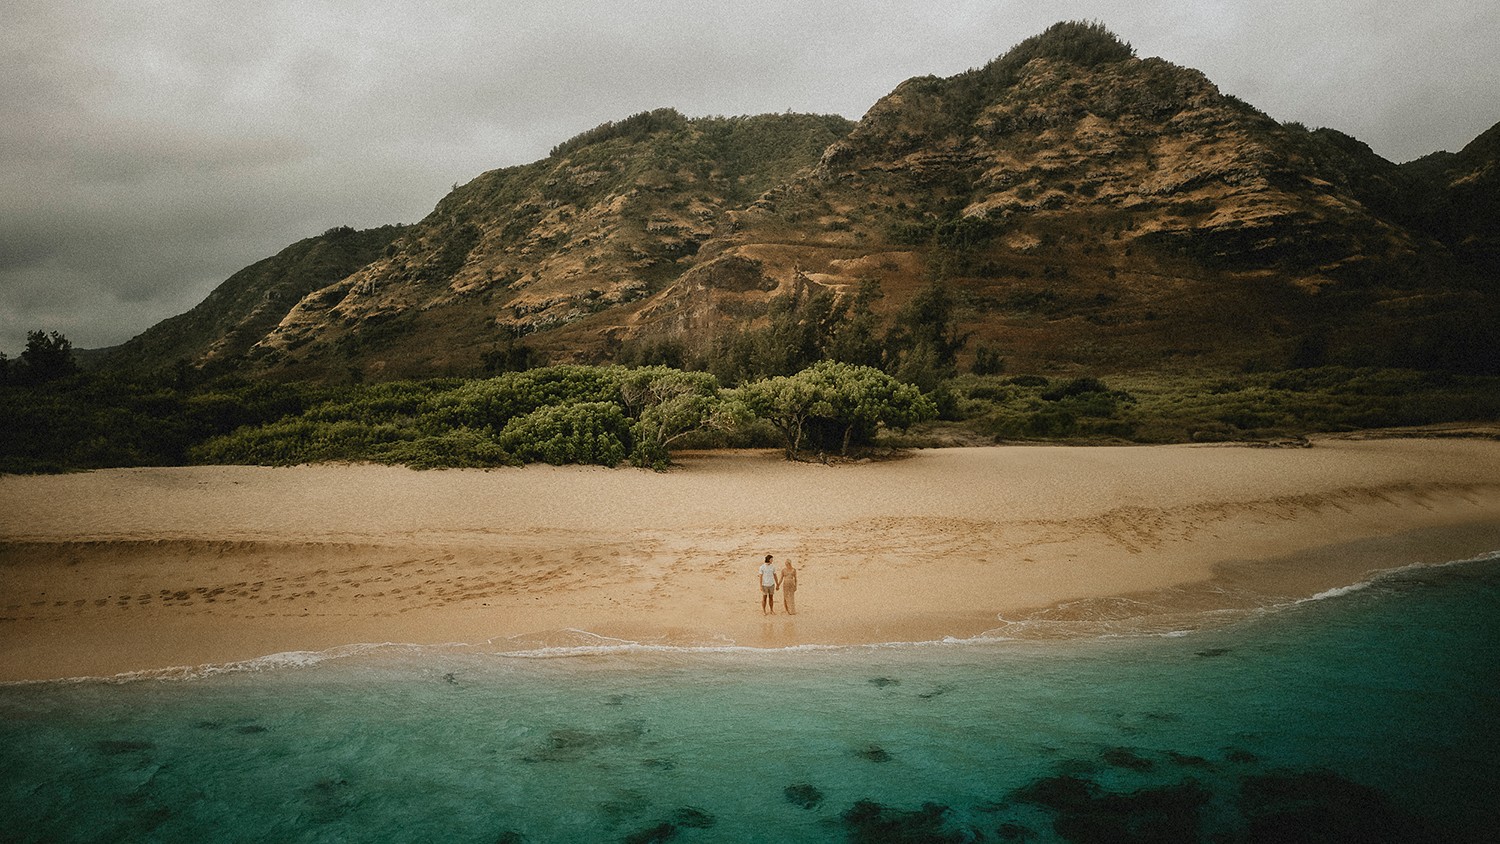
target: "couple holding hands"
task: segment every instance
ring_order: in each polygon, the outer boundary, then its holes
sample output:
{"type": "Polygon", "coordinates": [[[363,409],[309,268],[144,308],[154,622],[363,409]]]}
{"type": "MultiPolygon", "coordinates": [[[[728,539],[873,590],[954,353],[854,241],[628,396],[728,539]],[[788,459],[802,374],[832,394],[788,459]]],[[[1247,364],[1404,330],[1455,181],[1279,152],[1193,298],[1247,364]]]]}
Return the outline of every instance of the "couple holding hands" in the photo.
{"type": "Polygon", "coordinates": [[[773,555],[766,554],[763,564],[758,568],[762,592],[762,614],[774,614],[775,593],[778,588],[783,591],[786,614],[795,614],[795,594],[797,587],[797,570],[789,560],[778,573],[773,561],[773,555]]]}

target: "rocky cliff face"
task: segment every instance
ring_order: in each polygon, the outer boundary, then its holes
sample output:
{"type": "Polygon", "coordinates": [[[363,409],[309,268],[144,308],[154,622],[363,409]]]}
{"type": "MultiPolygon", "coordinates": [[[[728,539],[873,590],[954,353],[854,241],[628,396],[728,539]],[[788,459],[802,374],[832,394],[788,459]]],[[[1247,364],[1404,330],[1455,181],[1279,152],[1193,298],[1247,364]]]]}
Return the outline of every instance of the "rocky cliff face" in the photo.
{"type": "Polygon", "coordinates": [[[634,322],[645,301],[692,266],[699,251],[732,211],[814,163],[829,143],[847,133],[852,124],[842,118],[795,115],[689,120],[668,109],[605,125],[559,147],[549,158],[531,165],[486,173],[446,197],[429,217],[391,244],[382,257],[298,302],[247,354],[254,369],[312,377],[341,377],[347,367],[365,368],[373,378],[472,372],[481,352],[522,336],[546,343],[554,360],[595,360],[617,321],[634,322]],[[559,332],[586,322],[578,345],[579,331],[559,332]]]}
{"type": "Polygon", "coordinates": [[[535,164],[488,173],[448,195],[425,221],[393,238],[382,255],[285,306],[274,326],[248,320],[202,348],[202,356],[241,354],[251,372],[332,380],[476,373],[483,354],[521,338],[549,361],[606,362],[625,344],[669,337],[690,351],[706,349],[715,337],[762,320],[772,297],[852,292],[871,280],[880,282],[879,313],[888,317],[922,287],[937,280],[956,298],[961,330],[1010,361],[1012,371],[1264,365],[1334,361],[1481,369],[1497,299],[1496,129],[1462,151],[1398,167],[1342,133],[1279,124],[1242,101],[1223,95],[1202,74],[1159,59],[1143,59],[1095,25],[1062,24],[965,75],[911,79],[874,105],[856,126],[838,118],[791,115],[690,120],[666,109],[586,132],[535,164]]]}

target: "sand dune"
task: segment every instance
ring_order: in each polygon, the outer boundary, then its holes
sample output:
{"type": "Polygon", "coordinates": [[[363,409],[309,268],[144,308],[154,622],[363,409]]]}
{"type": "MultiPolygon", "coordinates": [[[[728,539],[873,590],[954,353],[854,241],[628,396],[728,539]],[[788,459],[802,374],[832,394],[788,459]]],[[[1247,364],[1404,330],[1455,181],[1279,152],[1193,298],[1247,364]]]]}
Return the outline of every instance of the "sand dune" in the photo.
{"type": "Polygon", "coordinates": [[[1100,611],[1101,600],[1169,594],[1182,606],[1304,595],[1356,581],[1371,569],[1454,559],[1500,548],[1500,443],[1487,440],[1321,440],[1311,449],[1220,447],[950,449],[918,452],[902,460],[831,466],[785,462],[776,451],[688,453],[671,472],[568,467],[420,472],[383,466],[209,467],[108,470],[68,476],[0,477],[0,680],[92,675],[231,661],[360,642],[473,643],[489,648],[551,644],[587,633],[649,642],[770,647],[973,636],[1017,620],[1100,611]],[[766,552],[801,568],[797,616],[760,613],[755,569],[766,552]]]}

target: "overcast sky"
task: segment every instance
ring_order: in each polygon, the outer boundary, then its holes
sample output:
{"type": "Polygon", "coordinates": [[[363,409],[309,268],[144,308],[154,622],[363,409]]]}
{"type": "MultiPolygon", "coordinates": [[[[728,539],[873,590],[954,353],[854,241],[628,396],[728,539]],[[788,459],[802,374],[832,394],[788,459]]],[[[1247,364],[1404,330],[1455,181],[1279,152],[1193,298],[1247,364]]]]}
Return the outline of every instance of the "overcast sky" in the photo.
{"type": "Polygon", "coordinates": [[[1396,163],[1439,150],[1456,151],[1500,119],[1500,8],[1494,0],[1079,0],[879,0],[713,0],[491,0],[0,0],[0,350],[16,358],[29,330],[62,331],[78,349],[113,345],[194,306],[231,273],[337,224],[363,228],[422,219],[451,188],[493,168],[529,163],[585,128],[669,105],[690,116],[801,112],[836,113],[855,119],[904,79],[925,74],[946,76],[981,65],[1058,20],[1099,20],[1146,56],[1200,69],[1220,87],[1280,119],[1346,131],[1396,163]]]}

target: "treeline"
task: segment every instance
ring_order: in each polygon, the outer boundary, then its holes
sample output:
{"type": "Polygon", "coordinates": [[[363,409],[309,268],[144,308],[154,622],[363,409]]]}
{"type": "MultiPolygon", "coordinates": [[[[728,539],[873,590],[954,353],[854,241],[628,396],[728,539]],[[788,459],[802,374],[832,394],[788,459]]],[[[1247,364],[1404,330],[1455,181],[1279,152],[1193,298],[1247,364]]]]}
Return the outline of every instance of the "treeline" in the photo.
{"type": "Polygon", "coordinates": [[[0,384],[0,472],[27,473],[124,466],[222,464],[290,465],[334,461],[368,461],[422,468],[511,466],[535,462],[666,467],[672,447],[694,437],[703,445],[782,445],[790,456],[806,450],[837,450],[871,444],[883,428],[902,428],[933,417],[937,409],[920,391],[872,368],[826,362],[803,372],[724,390],[712,374],[660,367],[553,366],[478,380],[453,379],[332,386],[222,378],[203,384],[113,373],[72,372],[51,380],[0,384]]]}
{"type": "Polygon", "coordinates": [[[615,192],[629,192],[640,174],[657,169],[671,182],[669,193],[709,191],[736,205],[752,202],[765,191],[786,182],[799,171],[816,163],[830,144],[846,136],[856,124],[838,115],[784,114],[726,117],[722,116],[687,118],[671,107],[637,114],[590,129],[554,147],[547,160],[513,172],[528,175],[519,179],[548,200],[569,204],[615,192]],[[584,169],[606,175],[587,189],[567,173],[584,169]],[[568,172],[557,169],[565,164],[568,172]]]}
{"type": "Polygon", "coordinates": [[[1030,62],[1038,58],[1066,61],[1088,68],[1106,63],[1128,61],[1136,56],[1133,46],[1098,21],[1065,21],[1054,24],[1041,33],[1021,41],[1000,57],[988,63],[981,72],[996,78],[1003,85],[1013,85],[1022,69],[1030,62]]]}
{"type": "Polygon", "coordinates": [[[549,157],[555,160],[571,156],[586,148],[618,140],[635,144],[659,135],[667,135],[657,153],[662,163],[697,167],[706,164],[734,174],[795,169],[817,160],[830,143],[848,134],[856,124],[838,115],[774,114],[688,118],[673,108],[663,108],[604,123],[581,133],[553,147],[549,157]]]}
{"type": "Polygon", "coordinates": [[[677,131],[688,126],[689,120],[674,108],[667,107],[645,112],[638,113],[618,121],[609,121],[579,134],[553,147],[549,157],[558,158],[584,147],[617,139],[639,141],[659,132],[677,131]]]}
{"type": "MultiPolygon", "coordinates": [[[[288,465],[334,461],[368,461],[422,468],[508,466],[535,462],[664,467],[675,447],[783,447],[789,456],[849,454],[857,449],[1016,441],[1148,443],[1266,441],[1324,432],[1500,419],[1500,377],[1399,369],[1323,367],[1223,375],[1146,374],[1052,379],[1037,375],[963,374],[941,379],[928,391],[879,367],[825,358],[794,372],[753,377],[728,387],[716,373],[664,365],[558,366],[503,373],[490,379],[442,379],[334,386],[212,377],[182,364],[169,374],[150,376],[78,370],[65,337],[34,332],[20,360],[0,359],[0,473],[55,472],[109,467],[214,464],[288,465]]],[[[862,347],[869,360],[925,361],[959,342],[949,331],[918,336],[915,323],[898,321],[880,340],[863,346],[856,340],[875,336],[864,330],[826,332],[827,320],[791,321],[788,317],[730,343],[749,346],[734,371],[755,373],[793,365],[797,356],[862,347]],[[795,344],[794,325],[811,334],[795,344]]]]}

